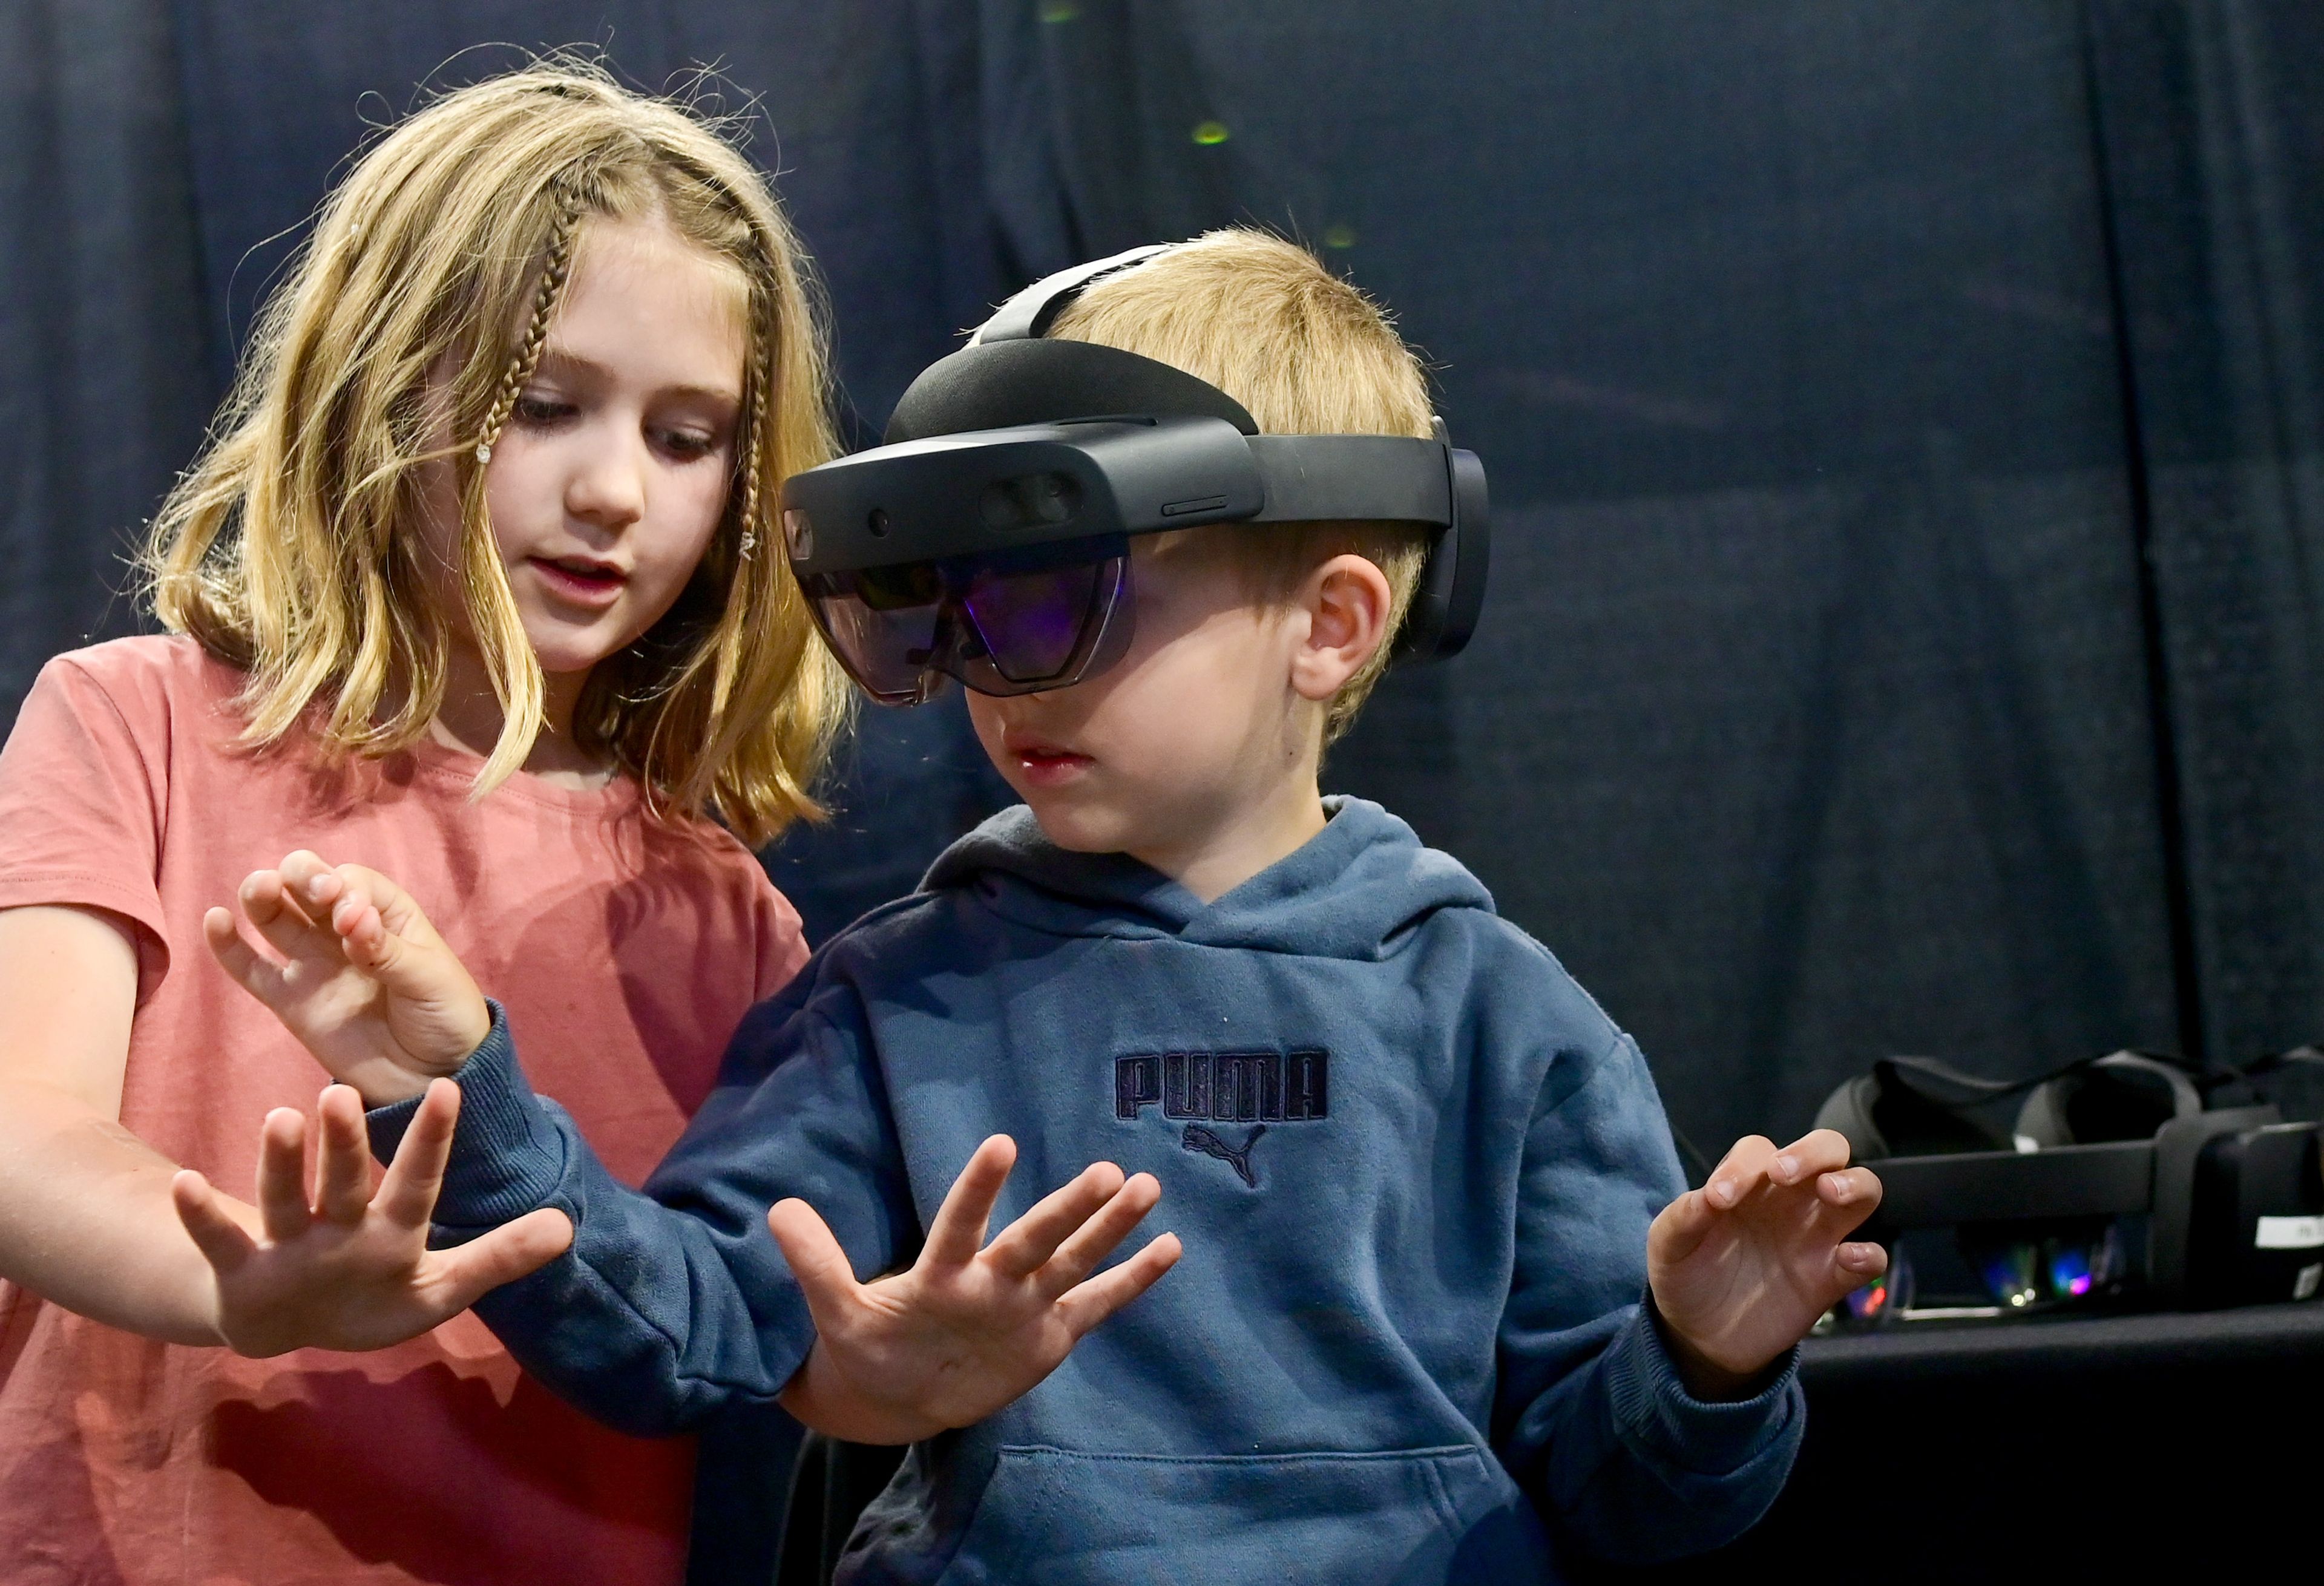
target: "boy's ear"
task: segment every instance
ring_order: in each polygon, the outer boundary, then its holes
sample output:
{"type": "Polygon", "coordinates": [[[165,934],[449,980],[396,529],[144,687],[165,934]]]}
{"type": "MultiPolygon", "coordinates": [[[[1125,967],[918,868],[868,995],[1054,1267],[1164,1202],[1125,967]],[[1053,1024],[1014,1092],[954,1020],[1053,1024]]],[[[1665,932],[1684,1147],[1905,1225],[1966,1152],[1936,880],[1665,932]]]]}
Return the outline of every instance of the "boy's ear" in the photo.
{"type": "Polygon", "coordinates": [[[1292,684],[1303,697],[1321,703],[1328,701],[1368,663],[1386,641],[1393,597],[1387,577],[1374,562],[1359,555],[1345,553],[1334,556],[1313,571],[1302,585],[1297,602],[1308,616],[1307,633],[1292,659],[1292,684]]]}

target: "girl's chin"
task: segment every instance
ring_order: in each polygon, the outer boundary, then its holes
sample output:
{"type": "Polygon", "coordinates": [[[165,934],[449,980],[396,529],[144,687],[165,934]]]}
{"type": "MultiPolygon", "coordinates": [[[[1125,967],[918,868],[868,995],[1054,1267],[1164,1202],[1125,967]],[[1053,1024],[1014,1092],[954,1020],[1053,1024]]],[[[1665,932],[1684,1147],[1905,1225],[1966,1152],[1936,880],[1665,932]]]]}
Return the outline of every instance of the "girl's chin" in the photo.
{"type": "Polygon", "coordinates": [[[627,647],[636,638],[608,623],[582,626],[565,622],[527,622],[527,636],[545,674],[554,677],[585,674],[600,662],[627,647]]]}
{"type": "Polygon", "coordinates": [[[585,676],[601,661],[617,651],[620,647],[606,649],[594,648],[578,651],[568,650],[555,651],[536,645],[535,650],[543,673],[551,678],[576,678],[585,676]]]}

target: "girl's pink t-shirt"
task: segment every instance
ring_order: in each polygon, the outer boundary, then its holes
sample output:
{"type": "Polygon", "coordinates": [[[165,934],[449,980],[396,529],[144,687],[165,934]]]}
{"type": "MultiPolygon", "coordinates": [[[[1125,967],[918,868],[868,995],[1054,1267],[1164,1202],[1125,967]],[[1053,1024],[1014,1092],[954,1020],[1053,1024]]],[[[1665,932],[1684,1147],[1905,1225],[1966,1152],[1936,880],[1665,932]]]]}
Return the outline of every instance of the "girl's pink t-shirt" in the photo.
{"type": "MultiPolygon", "coordinates": [[[[237,746],[230,701],[244,679],[183,638],[136,638],[60,656],[42,672],[0,756],[0,907],[65,903],[107,910],[134,926],[142,961],[121,1121],[166,1156],[246,1194],[263,1114],[276,1105],[310,1108],[327,1076],[297,1042],[210,961],[199,927],[208,907],[231,903],[242,877],[298,847],[374,867],[406,887],[511,1019],[538,1086],[567,1107],[613,1172],[634,1184],[655,1165],[710,1089],[723,1048],[745,1009],[787,982],[807,955],[798,918],[741,844],[715,826],[654,822],[630,780],[581,793],[521,775],[472,803],[475,759],[434,745],[331,770],[297,745],[254,756],[237,746]]],[[[692,1441],[631,1439],[597,1426],[528,1379],[472,1314],[394,1349],[364,1355],[301,1351],[266,1360],[154,1342],[88,1321],[0,1281],[0,1576],[13,1586],[365,1582],[675,1582],[682,1579],[693,1462],[692,1441]]]]}

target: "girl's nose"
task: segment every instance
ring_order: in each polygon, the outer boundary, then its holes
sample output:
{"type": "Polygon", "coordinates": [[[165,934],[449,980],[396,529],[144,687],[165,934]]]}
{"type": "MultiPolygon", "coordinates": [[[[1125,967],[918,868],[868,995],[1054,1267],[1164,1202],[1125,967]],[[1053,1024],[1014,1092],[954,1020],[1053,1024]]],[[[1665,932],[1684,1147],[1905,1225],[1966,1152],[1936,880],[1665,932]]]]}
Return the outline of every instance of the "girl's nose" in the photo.
{"type": "Polygon", "coordinates": [[[609,529],[621,529],[639,520],[644,510],[646,457],[641,444],[609,438],[588,448],[567,484],[566,504],[570,514],[609,529]]]}

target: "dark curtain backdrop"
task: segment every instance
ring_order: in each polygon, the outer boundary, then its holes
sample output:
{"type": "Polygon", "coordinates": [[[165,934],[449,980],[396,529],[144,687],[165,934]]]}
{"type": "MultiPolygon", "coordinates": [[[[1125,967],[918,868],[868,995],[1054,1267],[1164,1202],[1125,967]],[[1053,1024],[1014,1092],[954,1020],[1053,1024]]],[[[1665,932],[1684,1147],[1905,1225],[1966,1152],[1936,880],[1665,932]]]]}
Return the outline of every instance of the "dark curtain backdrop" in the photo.
{"type": "MultiPolygon", "coordinates": [[[[5,581],[0,707],[10,710],[47,654],[134,624],[121,551],[197,442],[258,302],[349,151],[420,96],[561,42],[595,45],[639,84],[703,86],[746,117],[828,280],[853,433],[870,436],[908,377],[1016,282],[1086,254],[1240,219],[1289,230],[1394,306],[1436,369],[1449,421],[1490,461],[1500,530],[1496,586],[1476,647],[1453,665],[1397,674],[1328,770],[1333,785],[1381,798],[1467,860],[1643,1040],[1690,1135],[1797,1128],[1828,1084],[1886,1049],[1930,1049],[2001,1073],[2132,1041],[2238,1058],[2318,1033],[2324,983],[2319,533],[2324,509],[2324,12],[2297,0],[1952,0],[1944,5],[1580,0],[1552,6],[1250,5],[1218,0],[888,0],[845,5],[419,0],[320,8],[283,0],[26,0],[1,15],[0,272],[5,581]]],[[[820,933],[908,885],[930,853],[1001,797],[952,706],[869,714],[834,783],[838,818],[769,856],[820,933]]]]}
{"type": "MultiPolygon", "coordinates": [[[[1923,1050],[2005,1074],[2130,1043],[2238,1060],[2324,1031],[2324,9],[2305,0],[1569,0],[1544,5],[1151,0],[302,4],[283,0],[22,0],[0,12],[0,528],[8,554],[0,708],[9,712],[49,653],[132,624],[118,552],[195,446],[252,316],[318,198],[371,125],[539,46],[594,43],[632,80],[658,88],[715,63],[828,281],[853,433],[871,437],[905,383],[1014,284],[1081,257],[1240,219],[1290,231],[1392,306],[1433,363],[1452,432],[1487,457],[1497,499],[1496,580],[1479,641],[1456,663],[1395,675],[1326,770],[1330,785],[1381,798],[1465,860],[1643,1041],[1680,1127],[1709,1151],[1744,1130],[1797,1130],[1829,1086],[1888,1050],[1923,1050]]],[[[838,817],[769,856],[819,936],[912,882],[930,854],[1002,796],[953,703],[918,713],[871,712],[834,785],[838,817]]]]}

